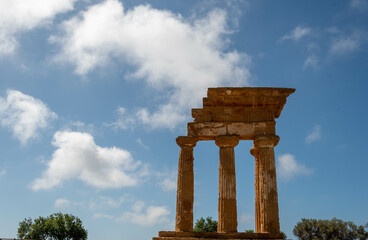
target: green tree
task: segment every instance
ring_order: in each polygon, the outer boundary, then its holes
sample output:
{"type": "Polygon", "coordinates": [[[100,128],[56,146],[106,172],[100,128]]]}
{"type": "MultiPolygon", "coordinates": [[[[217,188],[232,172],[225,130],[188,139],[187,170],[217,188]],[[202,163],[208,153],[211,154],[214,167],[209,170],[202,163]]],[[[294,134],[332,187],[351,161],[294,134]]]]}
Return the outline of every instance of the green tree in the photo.
{"type": "MultiPolygon", "coordinates": [[[[256,232],[252,229],[248,229],[248,231],[246,228],[244,232],[247,233],[253,233],[256,232]]],[[[287,236],[284,232],[280,231],[280,232],[283,236],[283,240],[286,240],[287,238],[287,236]]]]}
{"type": "Polygon", "coordinates": [[[198,219],[195,224],[193,231],[196,232],[217,232],[218,221],[212,219],[212,217],[207,217],[205,220],[202,216],[202,218],[198,219]]]}
{"type": "Polygon", "coordinates": [[[346,222],[336,218],[330,220],[304,219],[297,223],[293,230],[294,235],[298,237],[299,240],[356,240],[354,239],[364,240],[368,239],[368,234],[365,227],[368,227],[368,223],[366,226],[361,226],[357,227],[353,222],[346,222]]]}
{"type": "Polygon", "coordinates": [[[284,232],[280,231],[280,232],[283,236],[283,240],[286,240],[287,238],[287,236],[284,232]]]}
{"type": "Polygon", "coordinates": [[[69,214],[55,213],[47,217],[39,217],[33,221],[30,217],[25,219],[19,223],[18,234],[18,238],[23,239],[48,240],[87,240],[87,230],[83,227],[82,222],[79,218],[69,214]]]}

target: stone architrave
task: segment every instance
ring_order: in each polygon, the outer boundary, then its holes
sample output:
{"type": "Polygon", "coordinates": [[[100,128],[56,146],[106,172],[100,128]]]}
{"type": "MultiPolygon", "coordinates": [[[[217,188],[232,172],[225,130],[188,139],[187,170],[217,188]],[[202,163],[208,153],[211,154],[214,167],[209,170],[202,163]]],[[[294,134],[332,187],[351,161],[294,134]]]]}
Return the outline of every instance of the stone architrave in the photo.
{"type": "Polygon", "coordinates": [[[235,163],[235,158],[234,147],[238,144],[239,140],[239,136],[220,136],[215,138],[215,144],[220,147],[219,153],[220,157],[219,172],[219,188],[218,211],[218,232],[226,233],[227,232],[237,232],[237,216],[236,193],[236,186],[235,163]]]}
{"type": "Polygon", "coordinates": [[[193,231],[193,209],[194,193],[194,189],[193,156],[193,147],[196,145],[197,139],[193,137],[181,136],[176,139],[177,144],[180,146],[180,151],[178,168],[177,187],[176,219],[175,231],[180,232],[189,232],[193,231]]]}
{"type": "Polygon", "coordinates": [[[279,138],[276,134],[276,123],[275,119],[279,117],[286,102],[287,97],[295,91],[295,89],[285,88],[229,88],[208,88],[207,97],[203,98],[203,109],[192,109],[193,122],[188,123],[187,130],[187,136],[181,136],[177,138],[177,143],[180,147],[179,163],[178,168],[176,218],[175,231],[160,231],[158,237],[154,237],[153,240],[202,240],[211,239],[248,240],[252,239],[265,240],[271,239],[282,240],[284,236],[280,233],[279,224],[279,213],[274,148],[278,144],[279,138]],[[218,232],[214,233],[202,232],[193,232],[194,173],[193,168],[193,150],[197,141],[214,140],[216,145],[220,147],[219,180],[218,218],[218,232]],[[237,232],[237,210],[235,160],[234,148],[240,140],[254,140],[254,145],[251,152],[255,160],[255,219],[256,233],[237,232]]]}

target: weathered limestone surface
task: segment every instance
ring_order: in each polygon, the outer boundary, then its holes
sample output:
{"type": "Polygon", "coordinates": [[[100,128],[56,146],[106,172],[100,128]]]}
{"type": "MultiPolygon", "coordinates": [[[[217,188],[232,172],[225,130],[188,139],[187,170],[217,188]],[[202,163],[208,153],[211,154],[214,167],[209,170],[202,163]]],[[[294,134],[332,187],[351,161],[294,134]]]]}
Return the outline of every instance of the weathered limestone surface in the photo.
{"type": "Polygon", "coordinates": [[[181,232],[182,231],[187,231],[185,232],[193,231],[193,209],[194,193],[194,189],[193,156],[193,148],[196,144],[197,140],[196,138],[183,136],[176,139],[177,143],[180,147],[180,152],[178,168],[177,189],[176,217],[175,231],[181,232]]]}
{"type": "Polygon", "coordinates": [[[245,240],[252,239],[265,240],[267,239],[282,240],[283,238],[282,234],[278,233],[274,234],[262,233],[228,233],[206,232],[182,232],[164,231],[160,231],[159,233],[159,237],[157,238],[153,238],[153,240],[176,240],[180,239],[181,240],[195,240],[200,239],[204,240],[219,239],[223,239],[236,240],[240,239],[245,240]]]}
{"type": "Polygon", "coordinates": [[[295,89],[283,88],[251,88],[208,88],[207,97],[203,99],[203,109],[192,109],[192,115],[195,122],[249,122],[272,121],[280,115],[284,105],[286,102],[286,98],[295,91],[295,89]]]}
{"type": "Polygon", "coordinates": [[[215,139],[216,145],[220,147],[219,153],[220,157],[219,172],[219,188],[218,211],[218,232],[237,232],[237,216],[236,193],[236,187],[235,164],[235,158],[234,147],[239,143],[239,137],[235,136],[220,136],[215,139]]]}
{"type": "Polygon", "coordinates": [[[278,144],[279,138],[276,134],[275,125],[275,119],[279,117],[289,95],[293,93],[296,89],[284,88],[208,88],[207,97],[203,98],[203,109],[192,109],[193,122],[188,123],[186,136],[177,137],[177,143],[180,147],[178,171],[176,217],[175,231],[159,232],[159,236],[152,240],[213,240],[217,239],[238,240],[249,240],[253,239],[264,240],[270,239],[282,240],[283,236],[279,231],[279,213],[274,148],[278,144]],[[214,233],[193,232],[194,173],[193,168],[193,150],[198,140],[213,140],[220,149],[219,174],[218,225],[218,232],[214,233]],[[240,140],[254,140],[254,145],[251,152],[255,160],[255,233],[237,233],[237,224],[236,177],[234,148],[240,140]]]}
{"type": "Polygon", "coordinates": [[[276,172],[274,152],[274,148],[278,143],[279,137],[275,135],[271,135],[269,136],[260,136],[255,138],[254,143],[255,148],[257,148],[259,152],[258,154],[259,160],[259,196],[258,198],[260,202],[259,204],[260,208],[260,232],[265,233],[277,233],[280,231],[279,226],[278,198],[277,187],[276,172]]]}
{"type": "Polygon", "coordinates": [[[261,224],[260,199],[260,191],[261,193],[260,186],[260,177],[261,177],[260,173],[260,169],[259,152],[258,148],[254,147],[250,150],[251,154],[255,157],[255,231],[256,233],[260,233],[261,231],[261,224]]]}
{"type": "Polygon", "coordinates": [[[265,122],[256,122],[252,123],[240,122],[204,122],[196,123],[198,122],[189,123],[187,128],[188,136],[194,136],[201,140],[215,140],[216,136],[227,135],[235,135],[239,136],[240,140],[253,140],[254,136],[261,135],[270,135],[275,134],[275,121],[269,121],[265,122]]]}

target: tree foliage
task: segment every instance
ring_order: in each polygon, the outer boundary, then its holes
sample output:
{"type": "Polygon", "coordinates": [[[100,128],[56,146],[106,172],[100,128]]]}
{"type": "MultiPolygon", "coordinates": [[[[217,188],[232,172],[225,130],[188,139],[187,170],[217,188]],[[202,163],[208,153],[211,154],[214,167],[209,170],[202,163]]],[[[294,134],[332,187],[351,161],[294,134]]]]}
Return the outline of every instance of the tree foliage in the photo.
{"type": "Polygon", "coordinates": [[[368,233],[364,228],[368,228],[368,224],[365,226],[358,226],[352,222],[346,222],[336,218],[330,220],[304,219],[297,223],[293,230],[294,235],[298,237],[299,240],[357,240],[355,239],[364,240],[368,240],[368,233]]]}
{"type": "Polygon", "coordinates": [[[207,217],[205,220],[202,216],[202,218],[198,219],[195,224],[193,231],[196,232],[217,232],[218,221],[212,219],[212,217],[207,217]]]}
{"type": "Polygon", "coordinates": [[[18,238],[23,239],[48,240],[87,240],[87,230],[83,227],[82,222],[79,218],[69,214],[55,213],[47,217],[39,217],[33,221],[30,217],[25,219],[19,223],[18,234],[18,238]]]}
{"type": "MultiPolygon", "coordinates": [[[[254,233],[256,232],[252,229],[245,229],[244,232],[247,233],[254,233]]],[[[286,240],[287,238],[287,236],[284,232],[280,231],[280,232],[283,236],[283,240],[286,240]]]]}

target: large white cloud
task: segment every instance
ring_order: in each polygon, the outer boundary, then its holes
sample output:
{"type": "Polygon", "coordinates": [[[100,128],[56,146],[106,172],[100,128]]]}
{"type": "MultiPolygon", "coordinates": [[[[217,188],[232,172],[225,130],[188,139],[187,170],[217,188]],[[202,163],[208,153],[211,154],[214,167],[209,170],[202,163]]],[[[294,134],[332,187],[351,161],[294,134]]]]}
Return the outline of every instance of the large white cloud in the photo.
{"type": "Polygon", "coordinates": [[[297,162],[294,155],[290,154],[287,154],[289,153],[278,156],[278,160],[277,173],[278,177],[288,180],[294,177],[302,175],[306,176],[312,174],[313,172],[314,171],[301,164],[297,162]]]}
{"type": "MultiPolygon", "coordinates": [[[[83,75],[88,73],[94,69],[108,64],[117,58],[132,66],[135,70],[128,76],[133,79],[143,79],[149,87],[154,88],[161,98],[165,98],[165,103],[160,104],[153,112],[145,108],[129,113],[143,123],[153,127],[164,127],[173,128],[179,123],[185,121],[184,112],[188,115],[189,107],[198,106],[208,87],[245,85],[250,75],[246,65],[250,63],[250,57],[245,54],[234,51],[225,51],[228,43],[227,35],[231,32],[227,24],[227,13],[223,10],[215,9],[202,19],[187,20],[180,16],[168,11],[154,9],[148,5],[141,5],[129,10],[124,10],[123,6],[118,0],[107,0],[90,8],[62,24],[62,34],[50,37],[50,41],[59,44],[61,48],[55,60],[70,63],[75,66],[76,73],[83,75]]],[[[127,123],[120,120],[117,125],[127,129],[127,123]]]]}
{"type": "Polygon", "coordinates": [[[7,55],[13,53],[16,48],[17,44],[16,38],[19,33],[30,30],[36,27],[49,24],[55,15],[73,9],[74,0],[46,0],[48,1],[40,0],[0,0],[0,56],[7,55]]]}
{"type": "Polygon", "coordinates": [[[27,143],[30,139],[36,137],[40,129],[47,127],[49,123],[52,119],[56,118],[56,114],[51,111],[42,101],[31,96],[27,95],[15,90],[8,90],[6,98],[0,97],[0,122],[1,126],[5,127],[11,130],[13,134],[23,145],[27,143]]]}
{"type": "Polygon", "coordinates": [[[117,188],[137,185],[141,179],[147,172],[141,162],[135,161],[129,152],[125,150],[116,147],[106,148],[96,145],[93,138],[89,133],[63,131],[59,131],[54,134],[52,143],[57,149],[53,154],[51,160],[47,163],[48,169],[43,173],[42,177],[35,180],[32,185],[33,190],[49,189],[60,185],[63,181],[77,178],[89,185],[99,188],[117,188]]]}

